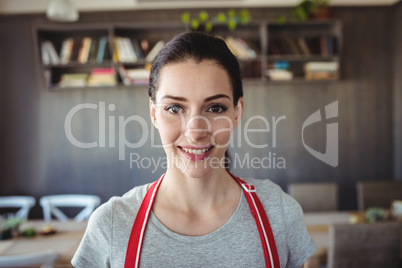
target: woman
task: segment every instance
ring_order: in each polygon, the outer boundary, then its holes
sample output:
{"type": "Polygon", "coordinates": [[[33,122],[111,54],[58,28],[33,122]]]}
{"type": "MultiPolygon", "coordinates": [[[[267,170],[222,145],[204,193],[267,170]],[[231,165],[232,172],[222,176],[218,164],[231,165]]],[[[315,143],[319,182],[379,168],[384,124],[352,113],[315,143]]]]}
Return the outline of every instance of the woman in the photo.
{"type": "Polygon", "coordinates": [[[156,58],[151,70],[149,91],[151,120],[159,132],[168,160],[168,168],[163,176],[155,183],[134,188],[122,197],[115,197],[95,211],[91,218],[85,235],[72,261],[74,267],[284,267],[300,267],[315,252],[315,246],[305,228],[302,211],[299,205],[276,185],[268,180],[240,179],[230,174],[225,168],[225,155],[232,131],[242,118],[244,105],[242,87],[238,62],[222,40],[200,33],[183,33],[165,45],[156,58]]]}

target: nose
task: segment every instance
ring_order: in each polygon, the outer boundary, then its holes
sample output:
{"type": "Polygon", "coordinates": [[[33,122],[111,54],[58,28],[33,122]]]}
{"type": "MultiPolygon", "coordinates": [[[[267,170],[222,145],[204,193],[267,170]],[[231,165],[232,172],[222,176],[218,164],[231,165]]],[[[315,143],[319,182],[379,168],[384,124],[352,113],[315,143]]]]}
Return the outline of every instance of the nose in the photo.
{"type": "Polygon", "coordinates": [[[189,142],[192,143],[196,143],[202,141],[208,136],[211,131],[211,125],[209,121],[206,117],[198,115],[194,116],[192,116],[188,121],[185,128],[185,135],[189,142]]]}

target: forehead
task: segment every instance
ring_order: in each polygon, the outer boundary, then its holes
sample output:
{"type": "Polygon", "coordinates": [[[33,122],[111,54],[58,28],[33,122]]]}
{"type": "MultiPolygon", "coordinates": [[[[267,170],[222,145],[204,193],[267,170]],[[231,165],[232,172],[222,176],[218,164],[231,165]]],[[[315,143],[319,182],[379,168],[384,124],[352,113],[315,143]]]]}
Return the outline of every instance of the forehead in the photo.
{"type": "Polygon", "coordinates": [[[196,98],[204,98],[212,95],[221,94],[225,94],[233,98],[232,88],[228,74],[224,68],[212,60],[205,60],[198,63],[192,60],[186,60],[186,61],[165,65],[161,70],[159,78],[159,87],[156,96],[158,100],[165,95],[172,95],[196,98]]]}

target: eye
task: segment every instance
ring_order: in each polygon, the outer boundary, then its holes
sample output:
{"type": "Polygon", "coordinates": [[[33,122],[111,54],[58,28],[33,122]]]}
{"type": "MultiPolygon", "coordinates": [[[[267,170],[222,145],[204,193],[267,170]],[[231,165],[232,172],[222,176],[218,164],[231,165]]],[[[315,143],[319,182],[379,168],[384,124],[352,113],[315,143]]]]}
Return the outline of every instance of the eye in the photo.
{"type": "Polygon", "coordinates": [[[221,113],[227,110],[228,108],[225,106],[219,104],[215,104],[215,105],[210,106],[208,109],[209,112],[216,113],[221,113]]]}
{"type": "Polygon", "coordinates": [[[169,113],[176,114],[181,113],[183,112],[183,108],[181,106],[177,105],[170,105],[166,107],[165,106],[165,110],[169,112],[169,113]]]}

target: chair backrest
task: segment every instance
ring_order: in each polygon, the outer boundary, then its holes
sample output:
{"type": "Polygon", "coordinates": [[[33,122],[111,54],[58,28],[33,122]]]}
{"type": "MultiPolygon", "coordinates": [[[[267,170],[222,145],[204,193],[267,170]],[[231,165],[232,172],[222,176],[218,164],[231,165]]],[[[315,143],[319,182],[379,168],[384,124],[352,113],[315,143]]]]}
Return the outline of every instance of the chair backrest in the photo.
{"type": "Polygon", "coordinates": [[[396,222],[386,222],[384,223],[371,223],[349,224],[340,224],[331,226],[329,232],[328,268],[349,268],[353,267],[376,268],[380,267],[395,268],[399,268],[399,263],[401,240],[401,234],[402,228],[400,223],[396,222]]]}
{"type": "Polygon", "coordinates": [[[68,217],[57,207],[84,207],[74,218],[75,221],[82,221],[88,219],[97,206],[99,206],[101,201],[100,197],[93,195],[65,194],[67,195],[55,195],[45,196],[40,199],[40,203],[43,209],[44,218],[47,222],[51,220],[51,215],[54,215],[58,220],[63,221],[68,220],[68,217]]]}
{"type": "Polygon", "coordinates": [[[357,189],[358,206],[359,210],[364,210],[370,207],[380,207],[388,209],[392,208],[391,207],[392,201],[397,200],[402,200],[402,181],[362,181],[356,183],[357,189]]]}
{"type": "Polygon", "coordinates": [[[0,207],[7,208],[21,208],[16,212],[15,216],[23,219],[27,219],[30,209],[35,205],[36,201],[34,197],[28,196],[1,196],[0,199],[0,207]]]}
{"type": "Polygon", "coordinates": [[[288,192],[301,206],[304,212],[329,211],[334,211],[338,210],[338,185],[335,183],[289,183],[288,186],[288,192]]]}
{"type": "Polygon", "coordinates": [[[0,267],[8,268],[19,267],[28,267],[37,266],[41,265],[40,268],[53,268],[54,262],[58,259],[59,255],[56,251],[47,251],[39,253],[31,254],[17,255],[7,256],[0,256],[0,267]]]}

